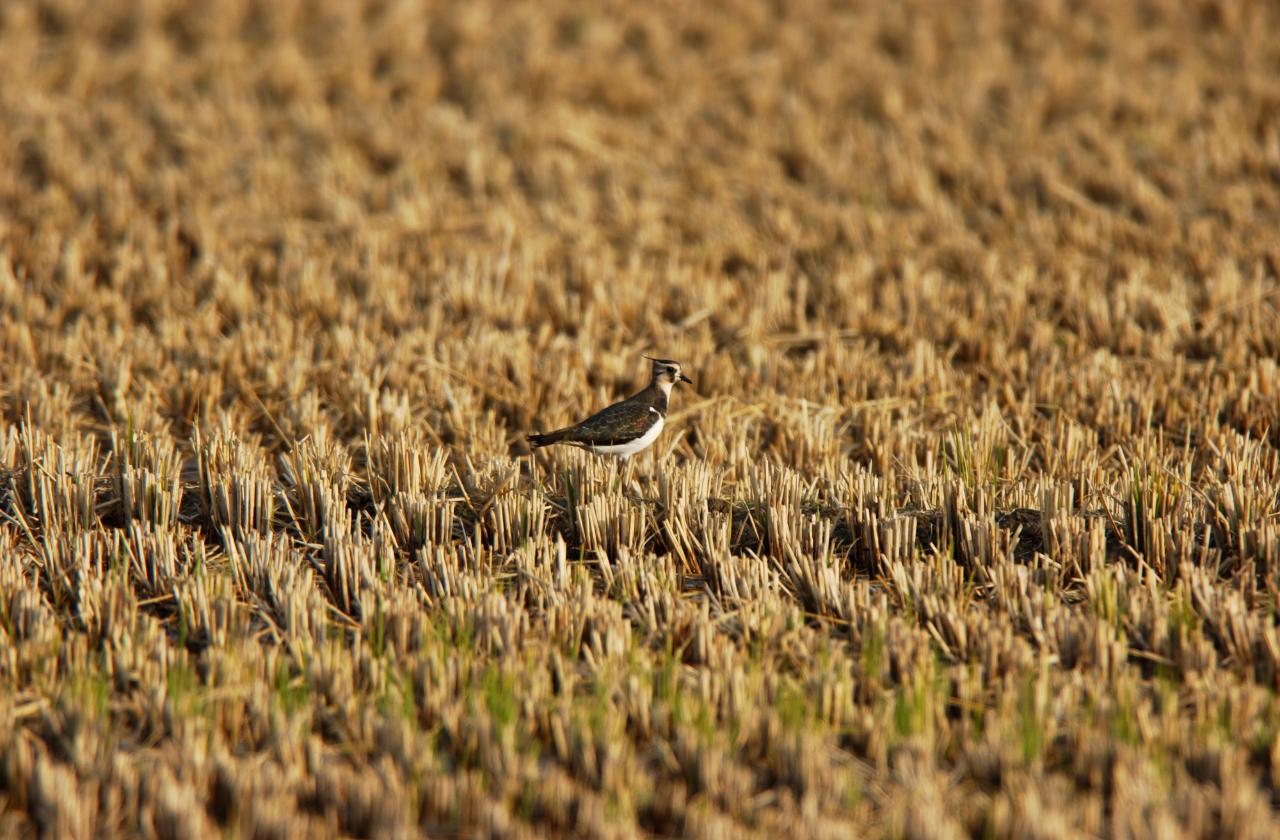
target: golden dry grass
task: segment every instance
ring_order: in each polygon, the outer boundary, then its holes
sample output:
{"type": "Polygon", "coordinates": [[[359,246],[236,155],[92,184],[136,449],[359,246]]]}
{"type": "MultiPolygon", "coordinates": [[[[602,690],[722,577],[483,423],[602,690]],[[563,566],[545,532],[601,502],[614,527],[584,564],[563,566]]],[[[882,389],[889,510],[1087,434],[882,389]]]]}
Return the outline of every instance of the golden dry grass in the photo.
{"type": "Polygon", "coordinates": [[[646,836],[1278,836],[1280,795],[1280,18],[1267,2],[1112,2],[583,4],[211,0],[9,1],[0,7],[0,825],[5,836],[646,836]],[[631,475],[575,451],[527,452],[522,434],[580,417],[642,380],[645,351],[683,360],[697,387],[678,393],[667,432],[631,475]]]}

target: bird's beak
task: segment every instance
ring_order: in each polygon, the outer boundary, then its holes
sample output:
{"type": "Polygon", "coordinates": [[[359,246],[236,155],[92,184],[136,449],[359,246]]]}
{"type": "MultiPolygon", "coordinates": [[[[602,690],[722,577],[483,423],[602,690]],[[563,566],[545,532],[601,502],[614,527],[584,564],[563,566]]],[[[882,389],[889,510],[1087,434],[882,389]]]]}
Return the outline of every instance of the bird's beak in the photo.
{"type": "Polygon", "coordinates": [[[678,376],[678,380],[693,385],[692,380],[687,376],[682,373],[678,376]]]}

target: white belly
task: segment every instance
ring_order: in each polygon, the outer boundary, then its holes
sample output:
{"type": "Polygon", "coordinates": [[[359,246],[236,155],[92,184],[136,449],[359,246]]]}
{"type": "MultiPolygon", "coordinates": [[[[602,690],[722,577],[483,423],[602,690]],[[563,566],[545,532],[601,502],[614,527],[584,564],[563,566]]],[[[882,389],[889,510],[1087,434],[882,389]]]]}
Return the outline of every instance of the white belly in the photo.
{"type": "Polygon", "coordinates": [[[598,454],[606,454],[626,458],[645,449],[655,441],[664,427],[665,419],[659,414],[657,420],[642,436],[626,443],[613,445],[592,447],[591,451],[598,454]]]}

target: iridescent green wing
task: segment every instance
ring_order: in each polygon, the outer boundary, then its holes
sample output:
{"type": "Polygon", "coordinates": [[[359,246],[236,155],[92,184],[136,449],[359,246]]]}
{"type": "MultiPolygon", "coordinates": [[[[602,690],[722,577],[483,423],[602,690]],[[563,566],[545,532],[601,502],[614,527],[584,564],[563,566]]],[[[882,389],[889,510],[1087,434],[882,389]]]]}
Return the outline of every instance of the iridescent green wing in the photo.
{"type": "Polygon", "coordinates": [[[642,436],[660,417],[658,412],[645,403],[620,402],[603,409],[570,429],[564,440],[591,446],[606,446],[623,444],[642,436]]]}

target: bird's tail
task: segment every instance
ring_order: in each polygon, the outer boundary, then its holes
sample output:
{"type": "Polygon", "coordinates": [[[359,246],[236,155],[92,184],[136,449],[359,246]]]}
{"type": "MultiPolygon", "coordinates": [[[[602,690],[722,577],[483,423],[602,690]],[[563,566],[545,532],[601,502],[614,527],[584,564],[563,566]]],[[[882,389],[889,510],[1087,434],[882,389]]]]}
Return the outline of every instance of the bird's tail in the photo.
{"type": "Polygon", "coordinates": [[[562,429],[544,434],[531,434],[526,437],[532,448],[538,448],[554,444],[559,442],[564,438],[566,431],[562,429]]]}

